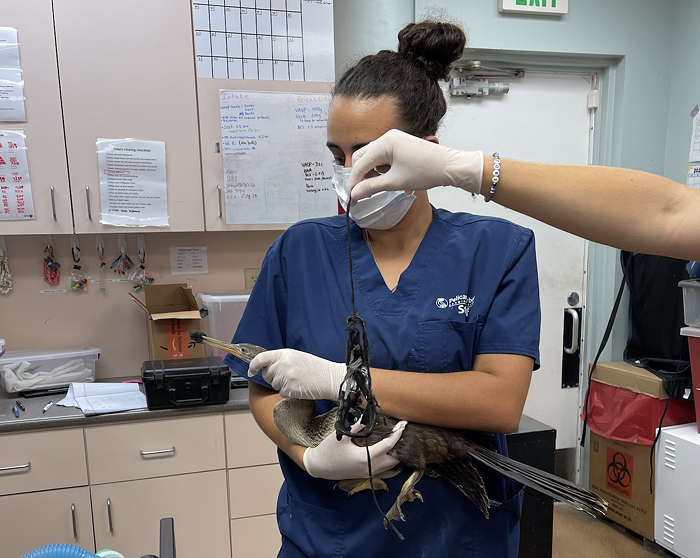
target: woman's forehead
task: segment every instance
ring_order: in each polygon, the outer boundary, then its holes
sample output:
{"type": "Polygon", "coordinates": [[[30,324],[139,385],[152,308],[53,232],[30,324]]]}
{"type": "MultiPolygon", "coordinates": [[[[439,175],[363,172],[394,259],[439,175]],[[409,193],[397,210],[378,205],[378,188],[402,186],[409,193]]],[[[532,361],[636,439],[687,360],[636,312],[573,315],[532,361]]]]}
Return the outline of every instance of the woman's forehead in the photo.
{"type": "Polygon", "coordinates": [[[396,105],[394,99],[386,96],[375,99],[362,99],[339,96],[333,98],[329,109],[328,122],[328,142],[342,147],[369,142],[375,140],[387,131],[394,128],[402,128],[396,116],[396,105]]]}

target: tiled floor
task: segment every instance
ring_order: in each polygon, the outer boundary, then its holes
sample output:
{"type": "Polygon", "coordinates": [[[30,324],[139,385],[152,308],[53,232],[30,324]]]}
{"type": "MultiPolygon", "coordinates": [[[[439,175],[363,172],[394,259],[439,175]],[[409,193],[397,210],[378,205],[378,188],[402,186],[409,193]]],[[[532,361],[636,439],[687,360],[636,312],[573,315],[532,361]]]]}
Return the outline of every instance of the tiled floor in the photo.
{"type": "Polygon", "coordinates": [[[643,538],[620,527],[611,521],[606,519],[597,520],[584,513],[561,504],[555,504],[554,513],[553,546],[552,558],[657,558],[661,556],[674,556],[657,546],[647,542],[647,547],[653,547],[655,551],[645,550],[643,538]]]}

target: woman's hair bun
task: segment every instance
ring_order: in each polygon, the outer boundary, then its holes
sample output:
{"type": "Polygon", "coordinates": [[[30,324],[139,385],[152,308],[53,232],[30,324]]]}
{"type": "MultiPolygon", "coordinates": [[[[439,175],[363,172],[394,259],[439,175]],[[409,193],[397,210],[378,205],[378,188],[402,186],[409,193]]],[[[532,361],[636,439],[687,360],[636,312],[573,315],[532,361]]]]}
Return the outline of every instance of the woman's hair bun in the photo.
{"type": "Polygon", "coordinates": [[[421,22],[408,24],[398,34],[399,43],[398,50],[399,55],[413,60],[424,65],[427,73],[434,80],[449,80],[451,64],[462,56],[466,42],[466,37],[462,28],[457,25],[450,23],[427,20],[421,22]]]}

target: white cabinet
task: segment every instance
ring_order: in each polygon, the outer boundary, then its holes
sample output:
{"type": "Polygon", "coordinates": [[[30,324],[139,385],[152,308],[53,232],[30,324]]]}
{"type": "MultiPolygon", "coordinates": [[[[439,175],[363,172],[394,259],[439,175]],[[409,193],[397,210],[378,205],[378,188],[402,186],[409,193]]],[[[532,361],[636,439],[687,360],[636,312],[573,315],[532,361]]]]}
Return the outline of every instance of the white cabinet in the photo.
{"type": "Polygon", "coordinates": [[[656,453],[654,501],[654,536],[657,543],[683,558],[697,558],[700,545],[700,532],[697,526],[697,505],[700,500],[700,479],[697,473],[700,460],[700,437],[696,423],[692,423],[662,428],[657,444],[656,453]]]}
{"type": "Polygon", "coordinates": [[[0,435],[0,545],[2,556],[19,557],[39,547],[51,544],[75,544],[94,552],[93,528],[82,429],[60,431],[0,435]]]}
{"type": "Polygon", "coordinates": [[[74,544],[91,551],[112,548],[127,556],[140,556],[158,552],[160,518],[174,518],[176,545],[179,557],[252,558],[274,558],[281,547],[275,514],[277,496],[283,480],[277,458],[276,447],[260,430],[249,411],[188,417],[154,420],[72,429],[0,435],[0,556],[21,556],[37,548],[51,544],[74,544]]]}
{"type": "Polygon", "coordinates": [[[229,497],[231,524],[231,545],[233,558],[274,558],[280,550],[281,540],[275,515],[277,498],[283,479],[277,456],[277,448],[260,429],[250,412],[228,413],[225,418],[229,497]]]}
{"type": "Polygon", "coordinates": [[[23,72],[26,119],[26,123],[0,122],[0,130],[22,130],[26,137],[27,157],[36,219],[23,221],[0,221],[0,235],[21,234],[64,234],[73,232],[73,227],[66,155],[60,97],[51,0],[24,0],[20,2],[2,2],[0,26],[17,28],[21,64],[23,72]]]}
{"type": "Polygon", "coordinates": [[[225,471],[215,471],[91,486],[95,531],[95,539],[98,549],[110,548],[119,550],[123,555],[136,557],[150,553],[158,556],[159,527],[160,518],[173,517],[177,555],[182,558],[221,557],[230,557],[230,550],[225,471]]]}
{"type": "Polygon", "coordinates": [[[159,231],[204,231],[194,55],[192,39],[191,4],[190,0],[122,0],[115,2],[88,0],[54,0],[55,25],[66,140],[75,218],[75,233],[123,232],[123,228],[100,225],[100,194],[95,141],[99,138],[165,141],[169,227],[140,227],[138,232],[159,231]]]}
{"type": "Polygon", "coordinates": [[[0,545],[2,557],[18,558],[40,547],[56,544],[71,544],[95,553],[90,495],[88,487],[75,488],[18,494],[0,497],[0,545]]]}

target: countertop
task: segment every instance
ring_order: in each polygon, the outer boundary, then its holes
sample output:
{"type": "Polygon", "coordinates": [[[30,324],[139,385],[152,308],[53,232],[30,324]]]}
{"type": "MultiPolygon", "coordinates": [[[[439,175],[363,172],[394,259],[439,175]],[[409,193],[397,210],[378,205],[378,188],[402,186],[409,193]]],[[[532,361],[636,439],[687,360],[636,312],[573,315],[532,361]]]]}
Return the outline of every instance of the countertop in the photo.
{"type": "MultiPolygon", "coordinates": [[[[56,403],[64,398],[66,394],[28,398],[2,393],[7,399],[0,398],[0,434],[58,428],[80,428],[90,426],[132,421],[165,419],[169,418],[249,410],[248,388],[231,388],[229,401],[225,403],[194,406],[152,411],[145,409],[85,416],[79,408],[58,406],[56,403]],[[20,410],[18,419],[12,413],[12,407],[16,405],[16,401],[20,401],[25,407],[25,411],[20,410]],[[45,414],[41,411],[50,400],[54,403],[45,414]]],[[[119,382],[128,378],[111,378],[102,381],[119,382]]]]}

